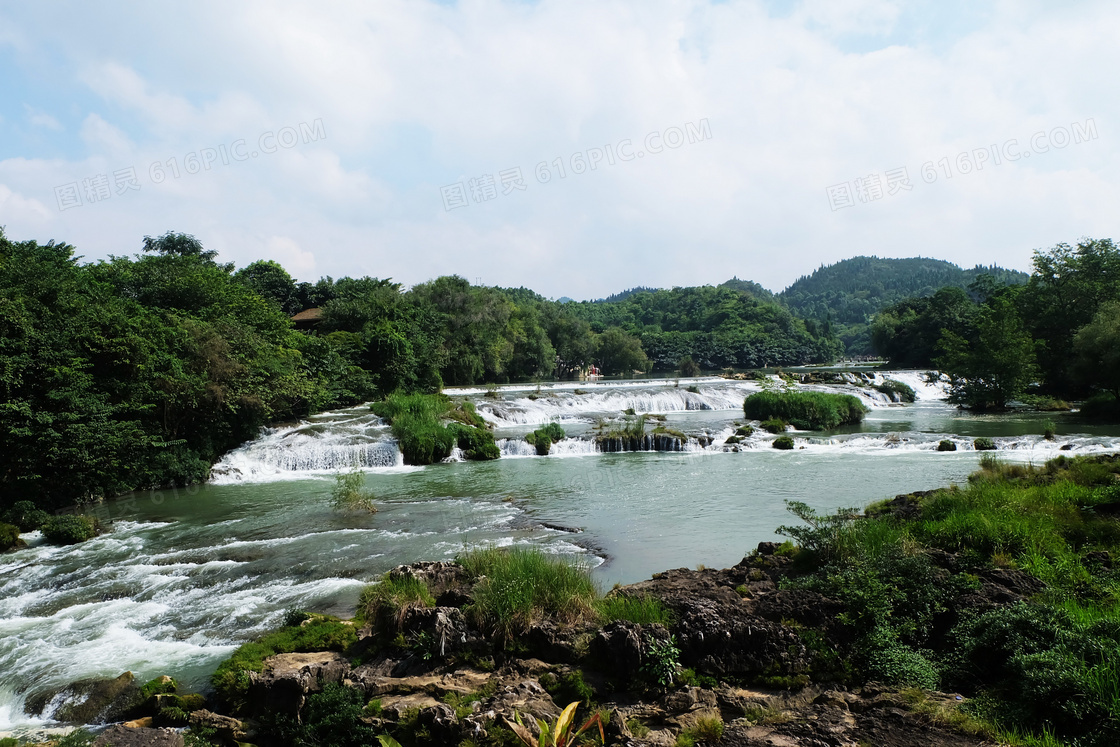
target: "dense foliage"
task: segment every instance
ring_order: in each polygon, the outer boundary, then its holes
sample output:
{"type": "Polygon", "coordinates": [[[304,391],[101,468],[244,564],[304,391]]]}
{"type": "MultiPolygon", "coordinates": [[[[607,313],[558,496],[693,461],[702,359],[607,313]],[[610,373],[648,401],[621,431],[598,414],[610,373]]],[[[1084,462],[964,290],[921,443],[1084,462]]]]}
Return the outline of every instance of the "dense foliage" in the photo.
{"type": "Polygon", "coordinates": [[[1004,465],[987,456],[967,488],[943,490],[918,498],[901,513],[890,505],[870,507],[864,517],[850,509],[822,517],[801,503],[790,507],[807,524],[780,529],[798,543],[794,561],[809,572],[788,584],[818,591],[844,604],[841,619],[852,639],[851,653],[858,677],[884,682],[956,690],[971,697],[970,712],[1021,734],[1052,733],[1061,743],[1104,747],[1120,740],[1120,576],[1112,561],[1120,539],[1120,527],[1112,513],[1120,502],[1120,459],[1105,457],[1054,460],[1042,468],[1004,465]],[[1030,599],[1012,605],[984,602],[982,583],[992,573],[1001,578],[1038,579],[1021,587],[1040,590],[1030,599]]]}
{"type": "Polygon", "coordinates": [[[456,446],[462,451],[465,458],[471,460],[487,460],[499,458],[500,453],[493,436],[470,402],[453,403],[445,394],[412,394],[394,393],[382,401],[373,403],[371,407],[377,415],[389,421],[406,463],[413,465],[425,465],[441,461],[449,457],[456,446]]]}
{"type": "Polygon", "coordinates": [[[743,403],[746,417],[754,420],[765,421],[776,419],[793,424],[796,428],[804,430],[829,430],[844,425],[855,425],[861,422],[867,409],[857,397],[850,395],[808,391],[763,391],[748,396],[743,403]]]}
{"type": "Polygon", "coordinates": [[[982,276],[970,286],[971,296],[958,288],[943,288],[927,298],[909,298],[886,309],[876,317],[872,331],[875,347],[895,365],[911,367],[938,367],[951,377],[951,401],[976,409],[1000,408],[1034,389],[1052,396],[1067,398],[1098,394],[1085,413],[1120,415],[1120,363],[1116,352],[1120,347],[1120,251],[1111,240],[1084,239],[1074,247],[1064,244],[1034,252],[1034,271],[1025,285],[1002,286],[992,276],[982,276]]]}
{"type": "Polygon", "coordinates": [[[891,259],[872,256],[860,256],[823,266],[810,275],[800,278],[778,296],[794,312],[806,319],[825,326],[842,340],[848,355],[868,355],[872,353],[870,324],[874,316],[883,309],[907,299],[916,299],[931,296],[941,288],[967,289],[985,274],[997,285],[1020,284],[1027,281],[1027,274],[994,266],[980,266],[967,270],[946,261],[926,258],[891,259]]]}
{"type": "Polygon", "coordinates": [[[834,360],[842,351],[842,344],[815,323],[807,324],[778,303],[758,300],[752,293],[728,287],[705,286],[636,292],[615,303],[590,302],[564,304],[561,310],[586,321],[596,333],[615,327],[638,338],[654,370],[674,371],[685,357],[689,357],[703,369],[746,368],[793,365],[834,360]]]}
{"type": "MultiPolygon", "coordinates": [[[[142,254],[82,265],[69,244],[12,242],[0,232],[0,443],[0,508],[24,499],[51,508],[143,488],[201,481],[222,453],[255,436],[262,425],[400,392],[432,394],[449,385],[573,376],[595,364],[606,374],[676,369],[685,359],[707,369],[826,362],[840,352],[839,341],[808,327],[749,283],[742,288],[680,288],[669,291],[634,290],[604,303],[552,302],[526,289],[476,287],[459,277],[441,277],[407,290],[385,278],[341,278],[297,283],[277,262],[262,260],[236,271],[188,234],[145,237],[142,254]],[[289,316],[307,310],[310,316],[295,328],[289,316]]],[[[410,449],[417,463],[439,458],[454,446],[490,459],[497,451],[483,431],[431,423],[417,425],[410,449]]]]}

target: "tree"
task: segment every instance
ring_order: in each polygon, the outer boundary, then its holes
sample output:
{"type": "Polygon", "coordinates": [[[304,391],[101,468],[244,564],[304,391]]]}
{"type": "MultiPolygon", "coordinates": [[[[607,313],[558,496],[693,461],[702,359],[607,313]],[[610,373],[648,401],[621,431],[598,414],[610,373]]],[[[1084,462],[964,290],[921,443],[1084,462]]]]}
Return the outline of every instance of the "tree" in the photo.
{"type": "Polygon", "coordinates": [[[1081,328],[1073,338],[1074,371],[1081,383],[1110,392],[1120,401],[1120,301],[1110,301],[1103,304],[1090,323],[1081,328]]]}
{"type": "Polygon", "coordinates": [[[234,273],[233,277],[264,298],[273,301],[287,314],[293,314],[301,310],[302,306],[298,294],[296,284],[290,275],[279,263],[269,260],[259,260],[234,273]]]}
{"type": "Polygon", "coordinates": [[[1040,363],[1049,387],[1060,392],[1075,389],[1075,378],[1070,365],[1073,354],[1073,334],[1091,321],[1104,302],[1120,299],[1120,251],[1110,239],[1084,239],[1075,247],[1062,243],[1047,251],[1037,250],[1033,256],[1034,272],[1019,300],[1023,318],[1028,321],[1032,335],[1045,343],[1040,363]]]}
{"type": "Polygon", "coordinates": [[[599,336],[597,342],[597,358],[604,373],[627,373],[633,370],[643,370],[647,367],[649,362],[642,348],[641,341],[635,336],[628,334],[618,327],[612,327],[599,336]]]}
{"type": "Polygon", "coordinates": [[[1025,329],[1010,299],[999,295],[977,311],[976,330],[972,340],[947,329],[937,346],[942,355],[933,362],[950,378],[948,402],[979,410],[1003,409],[1010,400],[1020,395],[1039,376],[1035,358],[1035,343],[1025,329]]]}

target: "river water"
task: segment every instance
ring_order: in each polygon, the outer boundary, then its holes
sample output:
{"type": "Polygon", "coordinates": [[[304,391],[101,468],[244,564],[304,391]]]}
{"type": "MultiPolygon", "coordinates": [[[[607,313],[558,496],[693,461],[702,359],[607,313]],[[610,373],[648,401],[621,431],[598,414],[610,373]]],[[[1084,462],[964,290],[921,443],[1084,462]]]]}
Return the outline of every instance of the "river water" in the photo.
{"type": "Polygon", "coordinates": [[[640,580],[668,567],[733,565],[760,541],[777,539],[775,527],[792,521],[783,501],[800,500],[822,510],[864,505],[896,494],[964,482],[979,462],[971,439],[991,436],[1005,459],[1041,463],[1067,446],[1071,455],[1120,449],[1120,429],[1088,425],[1065,413],[964,414],[944,403],[941,390],[910,371],[886,375],[914,386],[920,399],[903,406],[866,387],[840,385],[809,388],[856,393],[872,408],[863,425],[838,433],[794,433],[794,451],[773,450],[771,434],[757,433],[733,449],[723,443],[742,419],[742,402],[759,384],[710,378],[630,381],[448,390],[451,396],[471,399],[494,428],[504,456],[486,464],[456,461],[421,468],[405,467],[386,426],[364,407],[323,414],[302,423],[274,429],[226,456],[205,486],[135,494],[97,508],[113,531],[75,547],[49,547],[33,532],[27,549],[0,556],[0,736],[48,724],[23,712],[28,695],[87,677],[134,672],[142,681],[165,672],[202,689],[210,673],[239,643],[277,625],[291,607],[349,615],[363,585],[400,562],[450,558],[468,547],[532,544],[587,564],[603,586],[640,580]],[[664,415],[667,426],[691,436],[677,452],[600,453],[590,435],[598,419],[619,419],[626,409],[664,415]],[[373,515],[340,514],[329,505],[333,474],[358,464],[380,507],[373,515]],[[543,458],[523,441],[524,434],[550,421],[559,421],[569,436],[543,458]],[[1041,435],[1048,420],[1055,423],[1058,437],[1048,442],[1041,435]],[[958,443],[957,452],[936,452],[943,437],[958,443]]]}

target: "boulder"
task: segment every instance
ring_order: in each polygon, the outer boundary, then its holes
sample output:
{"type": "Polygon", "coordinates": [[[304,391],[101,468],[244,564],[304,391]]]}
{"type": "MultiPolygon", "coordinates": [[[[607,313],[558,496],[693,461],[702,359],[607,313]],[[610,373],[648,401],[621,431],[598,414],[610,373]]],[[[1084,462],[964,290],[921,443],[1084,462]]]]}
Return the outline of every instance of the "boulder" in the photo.
{"type": "Polygon", "coordinates": [[[111,727],[100,734],[93,742],[93,747],[184,747],[184,737],[173,729],[140,727],[130,727],[126,725],[118,724],[111,727]]]}
{"type": "Polygon", "coordinates": [[[142,705],[143,698],[131,672],[126,672],[115,678],[92,678],[76,681],[64,687],[56,688],[40,693],[29,699],[26,710],[29,714],[67,723],[90,724],[102,724],[125,720],[142,705]]]}
{"type": "Polygon", "coordinates": [[[191,727],[203,729],[212,729],[221,740],[228,743],[243,742],[247,737],[247,732],[244,723],[234,718],[215,713],[204,709],[190,713],[189,722],[191,727]]]}
{"type": "Polygon", "coordinates": [[[309,694],[321,691],[324,684],[341,682],[350,675],[351,669],[348,660],[337,652],[315,652],[278,654],[265,659],[263,672],[250,672],[249,704],[251,713],[281,713],[297,717],[309,694]]]}

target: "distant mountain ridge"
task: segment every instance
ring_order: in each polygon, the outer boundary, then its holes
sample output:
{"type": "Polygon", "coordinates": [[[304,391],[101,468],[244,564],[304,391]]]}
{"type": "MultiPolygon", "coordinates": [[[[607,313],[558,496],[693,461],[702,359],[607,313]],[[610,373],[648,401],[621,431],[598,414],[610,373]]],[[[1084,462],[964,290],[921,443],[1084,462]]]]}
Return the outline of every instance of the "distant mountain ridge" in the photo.
{"type": "Polygon", "coordinates": [[[947,285],[966,289],[982,275],[989,274],[1000,284],[1021,284],[1028,280],[1029,274],[992,265],[978,265],[968,270],[947,261],[921,257],[896,259],[873,256],[858,256],[829,265],[823,265],[810,275],[803,276],[778,294],[778,298],[799,316],[831,324],[834,332],[844,340],[848,354],[871,354],[871,348],[867,325],[878,311],[905,298],[927,296],[947,285]]]}

